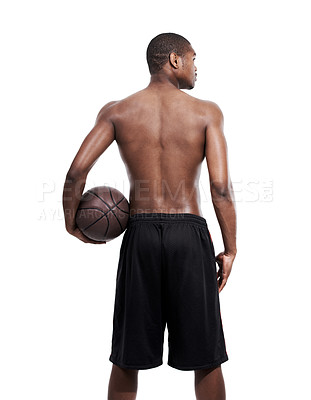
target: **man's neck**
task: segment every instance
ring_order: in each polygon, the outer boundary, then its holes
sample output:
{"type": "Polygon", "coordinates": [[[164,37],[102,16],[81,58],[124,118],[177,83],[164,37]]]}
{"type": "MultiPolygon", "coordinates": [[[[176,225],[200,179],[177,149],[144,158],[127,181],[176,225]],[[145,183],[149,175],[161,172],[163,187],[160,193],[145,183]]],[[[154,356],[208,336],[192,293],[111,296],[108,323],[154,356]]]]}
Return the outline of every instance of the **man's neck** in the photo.
{"type": "Polygon", "coordinates": [[[173,86],[178,89],[179,89],[179,83],[173,73],[165,72],[161,70],[157,73],[151,75],[150,82],[149,86],[154,86],[159,85],[167,87],[171,87],[173,86]]]}

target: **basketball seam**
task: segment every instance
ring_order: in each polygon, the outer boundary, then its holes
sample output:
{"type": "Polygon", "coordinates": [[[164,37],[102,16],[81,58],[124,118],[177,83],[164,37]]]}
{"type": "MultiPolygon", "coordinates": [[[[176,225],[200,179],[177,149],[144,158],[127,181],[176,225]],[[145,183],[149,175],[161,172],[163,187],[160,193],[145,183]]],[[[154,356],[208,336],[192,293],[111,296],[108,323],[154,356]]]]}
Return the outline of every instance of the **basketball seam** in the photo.
{"type": "Polygon", "coordinates": [[[88,210],[93,209],[98,211],[104,214],[105,215],[107,214],[102,210],[98,208],[94,207],[80,207],[82,208],[78,208],[77,211],[82,210],[88,210]]]}
{"type": "MultiPolygon", "coordinates": [[[[83,229],[83,231],[85,231],[102,219],[105,216],[107,219],[107,223],[108,223],[105,235],[105,237],[107,233],[109,228],[109,220],[107,216],[107,214],[111,211],[112,213],[116,218],[120,226],[122,232],[122,227],[118,219],[113,211],[113,208],[117,207],[117,205],[125,199],[125,195],[117,204],[112,198],[114,205],[112,208],[98,195],[90,190],[87,191],[92,194],[101,200],[109,209],[107,212],[95,221],[90,224],[90,225],[83,229]]],[[[92,209],[90,206],[89,209],[92,209]]],[[[122,211],[124,210],[119,209],[122,211]]],[[[109,190],[110,192],[110,187],[109,190]]],[[[86,209],[88,208],[83,208],[86,209]]]]}
{"type": "Polygon", "coordinates": [[[130,213],[124,210],[119,207],[118,208],[118,204],[120,204],[124,199],[126,200],[125,196],[117,203],[115,203],[114,199],[113,199],[111,191],[110,190],[111,198],[116,207],[123,212],[127,214],[128,214],[130,213]]]}
{"type": "Polygon", "coordinates": [[[107,213],[118,205],[125,197],[124,197],[117,203],[111,208],[100,196],[93,192],[89,190],[88,191],[88,192],[99,198],[109,209],[107,213]]]}
{"type": "Polygon", "coordinates": [[[83,227],[83,231],[85,231],[95,224],[104,217],[106,217],[107,219],[108,225],[109,227],[109,220],[107,216],[106,214],[100,217],[95,221],[91,223],[91,224],[84,228],[83,227]]]}
{"type": "MultiPolygon", "coordinates": [[[[114,212],[112,211],[119,224],[121,233],[122,233],[122,226],[119,220],[114,212]]],[[[112,193],[110,187],[109,188],[110,196],[112,201],[115,205],[116,207],[116,204],[113,198],[112,193]]]]}
{"type": "Polygon", "coordinates": [[[110,224],[109,219],[106,215],[107,222],[107,226],[104,237],[106,237],[107,233],[109,229],[110,224]]]}

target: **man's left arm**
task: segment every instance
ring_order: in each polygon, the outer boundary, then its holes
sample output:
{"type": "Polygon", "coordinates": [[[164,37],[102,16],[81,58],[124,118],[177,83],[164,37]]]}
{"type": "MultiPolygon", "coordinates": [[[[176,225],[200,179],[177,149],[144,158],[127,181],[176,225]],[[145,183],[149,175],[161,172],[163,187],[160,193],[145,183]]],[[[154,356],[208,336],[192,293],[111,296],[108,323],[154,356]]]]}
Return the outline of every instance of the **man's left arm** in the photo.
{"type": "Polygon", "coordinates": [[[67,173],[63,191],[63,209],[64,213],[66,230],[70,233],[86,243],[106,243],[94,241],[86,237],[77,227],[75,221],[76,212],[85,186],[87,176],[89,172],[103,152],[108,148],[115,139],[115,130],[114,125],[111,119],[112,116],[111,107],[115,102],[110,102],[101,109],[97,117],[94,127],[86,137],[82,143],[80,148],[75,157],[67,173]]]}

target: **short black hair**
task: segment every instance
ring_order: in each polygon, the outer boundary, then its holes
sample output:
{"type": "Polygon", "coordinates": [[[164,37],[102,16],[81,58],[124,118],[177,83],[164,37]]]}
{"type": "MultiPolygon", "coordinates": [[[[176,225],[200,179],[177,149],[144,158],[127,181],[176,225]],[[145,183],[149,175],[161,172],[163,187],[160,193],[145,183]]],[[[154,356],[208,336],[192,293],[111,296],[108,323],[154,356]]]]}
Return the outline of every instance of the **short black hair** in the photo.
{"type": "Polygon", "coordinates": [[[150,42],[147,48],[147,61],[150,73],[153,74],[161,70],[164,65],[169,61],[169,57],[170,53],[175,52],[178,56],[183,57],[189,50],[191,43],[187,39],[182,36],[178,34],[172,33],[162,33],[153,38],[150,42]]]}

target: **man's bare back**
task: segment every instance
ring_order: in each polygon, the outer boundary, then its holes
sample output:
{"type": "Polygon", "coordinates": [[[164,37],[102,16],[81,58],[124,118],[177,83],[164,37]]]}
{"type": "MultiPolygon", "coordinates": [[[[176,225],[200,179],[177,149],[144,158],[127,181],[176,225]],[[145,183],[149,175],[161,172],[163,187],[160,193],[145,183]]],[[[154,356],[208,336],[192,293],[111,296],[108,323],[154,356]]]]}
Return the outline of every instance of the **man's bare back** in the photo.
{"type": "Polygon", "coordinates": [[[158,84],[149,86],[123,100],[111,103],[101,111],[111,120],[115,128],[115,136],[121,156],[125,164],[130,182],[130,213],[147,212],[182,213],[190,213],[201,215],[199,184],[201,165],[205,157],[205,135],[208,117],[208,107],[212,107],[209,103],[192,97],[172,86],[158,84]]]}

